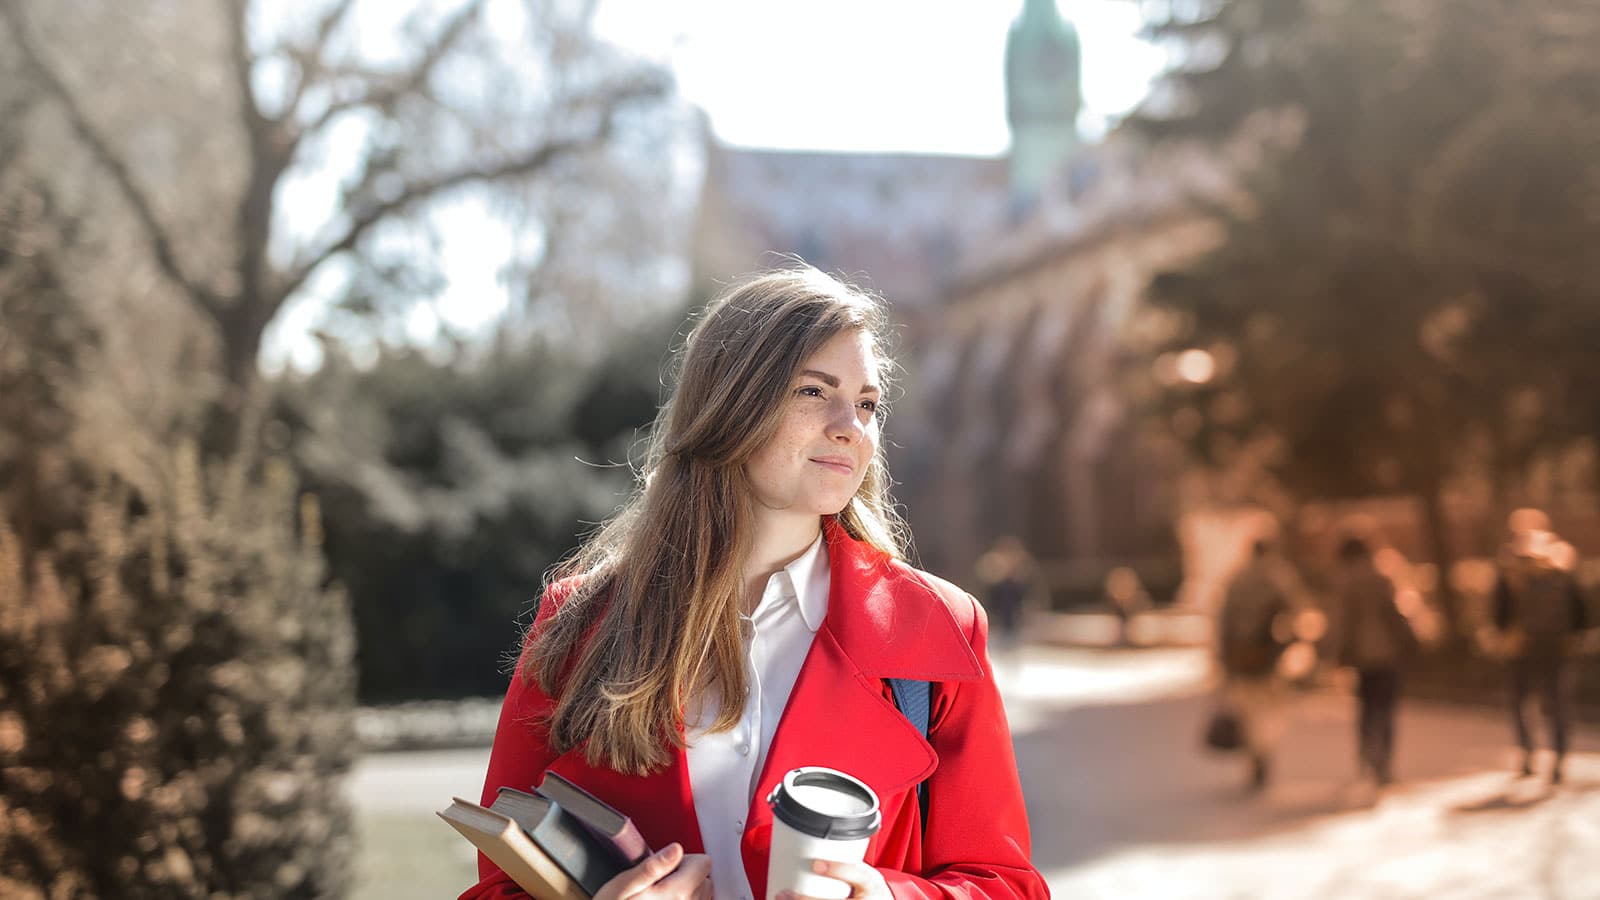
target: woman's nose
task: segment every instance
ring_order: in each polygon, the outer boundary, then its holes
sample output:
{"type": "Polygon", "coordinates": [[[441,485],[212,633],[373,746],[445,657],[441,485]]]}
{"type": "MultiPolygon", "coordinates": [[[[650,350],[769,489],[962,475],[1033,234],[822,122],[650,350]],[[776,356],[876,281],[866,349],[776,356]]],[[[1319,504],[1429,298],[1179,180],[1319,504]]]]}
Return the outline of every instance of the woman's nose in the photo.
{"type": "Polygon", "coordinates": [[[847,403],[835,408],[830,415],[829,428],[829,437],[838,441],[852,443],[858,442],[865,431],[865,426],[861,421],[854,405],[847,403]]]}

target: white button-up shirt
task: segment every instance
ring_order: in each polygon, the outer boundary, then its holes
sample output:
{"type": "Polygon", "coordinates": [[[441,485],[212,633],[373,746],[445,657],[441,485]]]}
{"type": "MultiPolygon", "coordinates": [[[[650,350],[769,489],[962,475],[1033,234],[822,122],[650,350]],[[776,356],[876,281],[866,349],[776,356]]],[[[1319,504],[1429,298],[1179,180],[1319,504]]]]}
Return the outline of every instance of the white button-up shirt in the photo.
{"type": "Polygon", "coordinates": [[[694,804],[704,846],[711,859],[715,900],[754,900],[739,851],[747,815],[766,754],[801,667],[828,608],[830,565],[821,535],[806,552],[770,577],[754,613],[740,616],[746,651],[745,662],[749,690],[739,723],[729,731],[713,733],[706,730],[715,720],[721,696],[709,690],[686,721],[687,761],[694,804]]]}

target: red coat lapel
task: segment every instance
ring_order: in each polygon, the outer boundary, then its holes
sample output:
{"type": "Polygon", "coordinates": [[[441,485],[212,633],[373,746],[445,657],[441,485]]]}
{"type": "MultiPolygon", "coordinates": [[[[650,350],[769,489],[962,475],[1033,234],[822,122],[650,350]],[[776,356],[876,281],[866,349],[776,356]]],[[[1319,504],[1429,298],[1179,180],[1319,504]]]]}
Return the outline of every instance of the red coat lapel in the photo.
{"type": "Polygon", "coordinates": [[[766,798],[785,773],[798,766],[824,766],[848,773],[867,783],[883,801],[904,794],[936,768],[937,755],[888,697],[883,678],[905,678],[929,681],[964,681],[982,678],[982,670],[958,624],[934,588],[915,571],[849,536],[831,519],[826,526],[831,577],[828,612],[800,672],[762,768],[742,844],[743,858],[754,895],[763,898],[772,819],[766,798]]]}
{"type": "MultiPolygon", "coordinates": [[[[850,537],[830,518],[825,525],[831,575],[828,611],[800,672],[758,778],[742,844],[744,861],[754,896],[763,898],[772,821],[766,798],[785,773],[798,766],[825,766],[847,772],[868,784],[884,802],[909,797],[909,789],[932,773],[939,762],[933,749],[895,707],[884,683],[887,677],[938,682],[973,681],[984,675],[963,631],[937,589],[921,573],[850,537]]],[[[664,770],[642,778],[586,765],[579,749],[556,758],[549,766],[630,815],[653,848],[680,841],[687,853],[705,852],[695,811],[685,755],[679,750],[664,770]]],[[[868,849],[868,859],[874,859],[877,839],[868,849]]]]}

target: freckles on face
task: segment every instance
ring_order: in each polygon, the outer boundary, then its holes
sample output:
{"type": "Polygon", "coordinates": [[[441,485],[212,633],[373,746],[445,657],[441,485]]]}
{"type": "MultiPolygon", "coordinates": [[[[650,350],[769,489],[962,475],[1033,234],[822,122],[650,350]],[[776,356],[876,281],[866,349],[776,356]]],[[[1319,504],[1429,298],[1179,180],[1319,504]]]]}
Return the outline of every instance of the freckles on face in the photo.
{"type": "Polygon", "coordinates": [[[802,364],[789,385],[778,430],[747,464],[747,472],[758,503],[767,509],[811,516],[835,514],[844,508],[859,489],[875,453],[878,439],[880,391],[877,362],[869,333],[852,331],[836,335],[802,364]]]}

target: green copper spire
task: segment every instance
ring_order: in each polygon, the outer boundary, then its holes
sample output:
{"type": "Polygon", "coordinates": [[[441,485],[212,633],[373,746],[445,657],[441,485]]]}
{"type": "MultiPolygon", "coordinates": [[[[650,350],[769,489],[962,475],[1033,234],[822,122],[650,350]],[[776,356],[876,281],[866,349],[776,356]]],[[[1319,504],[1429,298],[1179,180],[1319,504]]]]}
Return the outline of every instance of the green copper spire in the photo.
{"type": "Polygon", "coordinates": [[[1081,106],[1081,51],[1076,29],[1060,15],[1055,0],[1025,0],[1024,9],[1010,27],[1006,49],[1007,118],[1012,132],[1011,173],[1013,201],[1025,204],[1031,202],[1066,162],[1077,143],[1077,119],[1081,106]]]}

